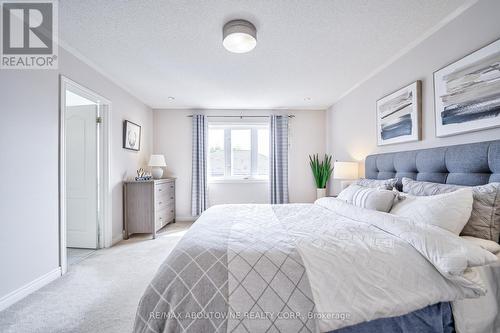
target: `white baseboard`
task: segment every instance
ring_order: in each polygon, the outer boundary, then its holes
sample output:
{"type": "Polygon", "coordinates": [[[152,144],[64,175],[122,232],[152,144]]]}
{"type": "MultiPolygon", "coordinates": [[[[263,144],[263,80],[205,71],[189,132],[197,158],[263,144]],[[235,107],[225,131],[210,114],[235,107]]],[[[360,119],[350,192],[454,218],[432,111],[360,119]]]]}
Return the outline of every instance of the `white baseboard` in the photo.
{"type": "Polygon", "coordinates": [[[193,222],[199,217],[195,216],[176,216],[175,222],[193,222]]]}
{"type": "Polygon", "coordinates": [[[113,237],[111,246],[115,246],[114,245],[122,240],[123,240],[123,235],[121,234],[119,235],[118,235],[114,237],[113,237]]]}
{"type": "Polygon", "coordinates": [[[43,287],[61,276],[61,268],[59,267],[43,275],[23,286],[4,296],[0,300],[0,311],[1,311],[25,297],[43,287]]]}

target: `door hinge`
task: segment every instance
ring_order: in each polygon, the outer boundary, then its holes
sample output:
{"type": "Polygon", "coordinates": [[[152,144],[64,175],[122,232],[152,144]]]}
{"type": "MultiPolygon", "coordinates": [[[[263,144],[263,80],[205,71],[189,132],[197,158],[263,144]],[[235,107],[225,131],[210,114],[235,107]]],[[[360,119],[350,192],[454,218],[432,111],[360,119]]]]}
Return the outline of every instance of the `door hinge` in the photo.
{"type": "Polygon", "coordinates": [[[102,121],[102,117],[97,117],[96,119],[96,123],[99,124],[101,124],[103,120],[102,121]]]}

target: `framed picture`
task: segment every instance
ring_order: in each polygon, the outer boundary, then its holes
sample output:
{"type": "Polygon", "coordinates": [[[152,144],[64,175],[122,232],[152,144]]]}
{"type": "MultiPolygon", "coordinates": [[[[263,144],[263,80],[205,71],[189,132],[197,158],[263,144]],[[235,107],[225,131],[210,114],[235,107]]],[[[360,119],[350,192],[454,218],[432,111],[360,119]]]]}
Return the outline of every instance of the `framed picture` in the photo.
{"type": "Polygon", "coordinates": [[[500,126],[500,39],[455,62],[439,70],[434,73],[434,89],[436,136],[440,137],[500,126]]]}
{"type": "Polygon", "coordinates": [[[420,124],[421,122],[421,81],[416,81],[413,83],[404,87],[393,93],[378,100],[376,104],[377,116],[377,142],[379,146],[384,145],[414,141],[420,140],[421,134],[420,124]]]}
{"type": "Polygon", "coordinates": [[[141,126],[127,120],[125,120],[123,127],[123,148],[136,151],[140,151],[141,133],[141,126]]]}

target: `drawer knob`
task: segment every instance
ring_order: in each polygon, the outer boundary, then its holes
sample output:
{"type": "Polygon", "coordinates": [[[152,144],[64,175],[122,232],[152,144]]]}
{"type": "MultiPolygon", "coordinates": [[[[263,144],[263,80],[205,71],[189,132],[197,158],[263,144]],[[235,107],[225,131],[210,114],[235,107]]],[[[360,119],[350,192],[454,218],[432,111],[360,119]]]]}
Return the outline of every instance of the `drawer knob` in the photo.
{"type": "Polygon", "coordinates": [[[175,186],[170,186],[171,189],[175,188],[173,187],[175,186]]]}
{"type": "Polygon", "coordinates": [[[169,198],[172,200],[175,198],[171,197],[169,198]]]}
{"type": "Polygon", "coordinates": [[[159,204],[160,205],[163,203],[160,201],[159,204]]]}
{"type": "Polygon", "coordinates": [[[160,188],[159,191],[160,192],[163,190],[160,188]]]}
{"type": "Polygon", "coordinates": [[[159,217],[159,220],[162,220],[162,217],[159,217]]]}
{"type": "Polygon", "coordinates": [[[173,213],[173,210],[169,211],[172,213],[173,213]]]}

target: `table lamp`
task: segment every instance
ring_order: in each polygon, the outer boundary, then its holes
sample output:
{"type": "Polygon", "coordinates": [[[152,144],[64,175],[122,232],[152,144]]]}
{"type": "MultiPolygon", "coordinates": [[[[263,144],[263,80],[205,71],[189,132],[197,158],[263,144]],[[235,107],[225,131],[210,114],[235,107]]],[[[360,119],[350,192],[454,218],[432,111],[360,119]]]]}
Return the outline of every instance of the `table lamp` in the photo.
{"type": "Polygon", "coordinates": [[[151,173],[154,179],[160,179],[163,175],[163,167],[167,166],[163,155],[151,155],[151,156],[148,164],[151,168],[152,166],[151,173]]]}
{"type": "Polygon", "coordinates": [[[341,180],[340,185],[341,183],[341,190],[345,189],[348,186],[354,182],[352,181],[358,178],[358,168],[359,166],[357,162],[334,162],[334,166],[333,177],[335,179],[341,180]]]}

